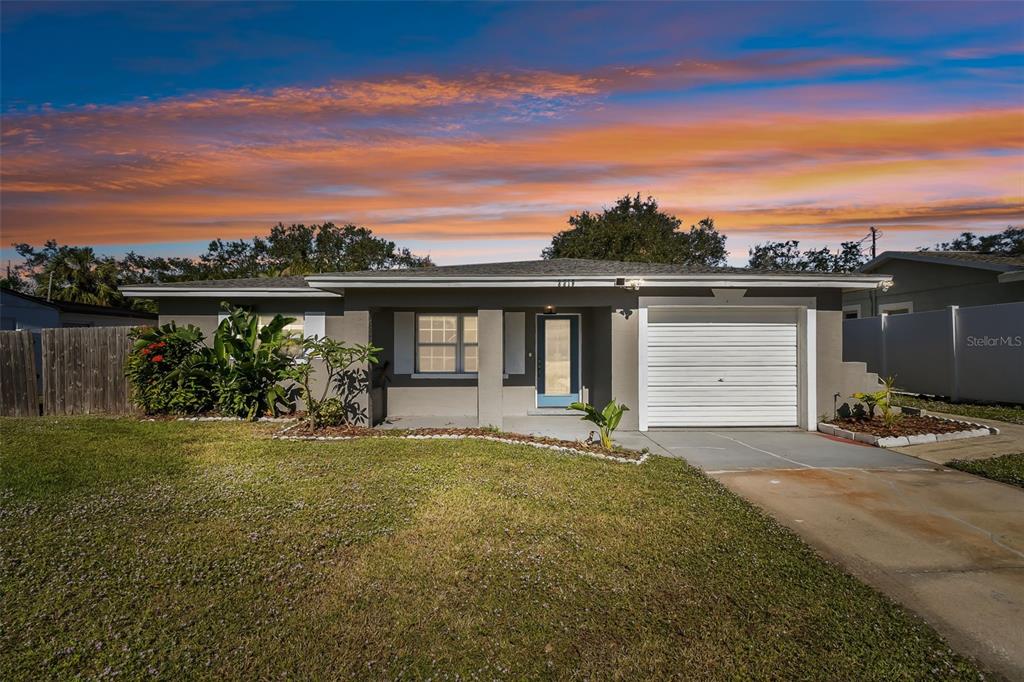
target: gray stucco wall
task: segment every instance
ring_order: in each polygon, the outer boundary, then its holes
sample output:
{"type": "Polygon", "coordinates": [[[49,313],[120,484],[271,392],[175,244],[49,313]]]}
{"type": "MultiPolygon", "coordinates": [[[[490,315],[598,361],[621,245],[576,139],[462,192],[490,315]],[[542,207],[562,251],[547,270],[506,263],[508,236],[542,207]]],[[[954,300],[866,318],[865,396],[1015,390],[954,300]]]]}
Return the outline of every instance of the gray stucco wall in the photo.
{"type": "MultiPolygon", "coordinates": [[[[476,417],[480,408],[476,379],[420,379],[394,373],[394,311],[441,311],[452,312],[484,310],[525,311],[526,372],[507,376],[500,383],[500,414],[521,415],[534,410],[536,314],[553,305],[560,312],[581,312],[582,353],[580,358],[584,399],[601,406],[613,398],[630,406],[620,427],[628,430],[638,428],[638,319],[639,293],[623,289],[573,288],[473,289],[455,288],[430,290],[383,289],[379,290],[349,290],[346,299],[236,299],[236,303],[252,306],[262,314],[326,311],[328,336],[361,343],[370,340],[384,349],[382,359],[387,365],[376,381],[384,389],[374,391],[375,399],[386,404],[367,406],[367,412],[403,416],[476,417]]],[[[831,414],[835,392],[843,398],[856,391],[873,388],[876,379],[859,363],[842,363],[842,294],[834,289],[773,288],[748,291],[747,297],[815,298],[817,309],[817,413],[831,414]]],[[[185,298],[162,300],[160,322],[174,321],[198,325],[210,336],[217,325],[218,302],[185,298]]],[[[711,289],[643,288],[642,296],[712,297],[711,289]]],[[[488,414],[488,421],[497,421],[497,414],[488,414]]]]}
{"type": "Polygon", "coordinates": [[[1024,282],[999,283],[998,278],[999,272],[968,267],[901,260],[892,260],[875,269],[872,274],[891,274],[895,284],[887,291],[858,291],[844,295],[844,305],[860,305],[860,317],[876,316],[881,304],[912,301],[914,312],[922,312],[942,309],[952,305],[973,306],[1024,301],[1024,282]]]}

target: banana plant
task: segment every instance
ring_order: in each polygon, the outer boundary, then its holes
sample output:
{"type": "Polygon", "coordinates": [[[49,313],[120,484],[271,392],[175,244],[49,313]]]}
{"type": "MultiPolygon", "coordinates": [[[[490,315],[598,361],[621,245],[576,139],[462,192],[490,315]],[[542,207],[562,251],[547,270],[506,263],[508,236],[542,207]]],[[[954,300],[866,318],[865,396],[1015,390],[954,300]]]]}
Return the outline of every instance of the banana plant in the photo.
{"type": "Polygon", "coordinates": [[[293,383],[287,386],[283,382],[299,379],[294,357],[288,352],[288,347],[295,342],[283,329],[295,319],[278,315],[261,327],[259,314],[222,303],[222,307],[228,314],[215,331],[212,353],[215,370],[212,374],[221,411],[251,420],[270,412],[277,414],[285,410],[294,410],[299,388],[293,383]]]}
{"type": "Polygon", "coordinates": [[[611,449],[613,444],[611,435],[618,426],[625,411],[629,409],[625,404],[619,404],[613,399],[600,412],[592,404],[581,402],[574,402],[569,405],[569,409],[584,412],[582,420],[594,423],[598,428],[601,444],[604,449],[611,449]]]}

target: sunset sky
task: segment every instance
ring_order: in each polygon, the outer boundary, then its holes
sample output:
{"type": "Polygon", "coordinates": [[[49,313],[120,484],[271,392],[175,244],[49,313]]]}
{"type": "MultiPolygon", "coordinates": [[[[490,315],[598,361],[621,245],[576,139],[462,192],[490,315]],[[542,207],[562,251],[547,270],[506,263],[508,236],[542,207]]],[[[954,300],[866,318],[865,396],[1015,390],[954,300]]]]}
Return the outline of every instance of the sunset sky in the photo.
{"type": "Polygon", "coordinates": [[[608,206],[625,193],[651,195],[688,225],[709,214],[727,236],[731,262],[743,265],[749,245],[759,241],[798,238],[804,246],[838,245],[880,226],[884,250],[927,246],[965,230],[995,231],[1024,221],[1024,3],[405,4],[2,3],[2,256],[11,257],[11,242],[91,244],[103,253],[197,254],[211,238],[251,237],[278,222],[354,222],[446,263],[535,258],[571,213],[608,206]]]}

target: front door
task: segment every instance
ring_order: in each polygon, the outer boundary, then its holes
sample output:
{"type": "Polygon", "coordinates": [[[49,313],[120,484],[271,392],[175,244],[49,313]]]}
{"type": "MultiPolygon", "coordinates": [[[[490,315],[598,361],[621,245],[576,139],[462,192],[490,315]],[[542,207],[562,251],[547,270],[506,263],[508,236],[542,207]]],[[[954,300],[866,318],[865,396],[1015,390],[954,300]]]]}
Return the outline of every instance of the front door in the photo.
{"type": "Polygon", "coordinates": [[[579,324],[580,319],[578,315],[540,315],[537,319],[537,407],[565,407],[574,402],[580,400],[580,384],[579,367],[580,363],[579,324]]]}

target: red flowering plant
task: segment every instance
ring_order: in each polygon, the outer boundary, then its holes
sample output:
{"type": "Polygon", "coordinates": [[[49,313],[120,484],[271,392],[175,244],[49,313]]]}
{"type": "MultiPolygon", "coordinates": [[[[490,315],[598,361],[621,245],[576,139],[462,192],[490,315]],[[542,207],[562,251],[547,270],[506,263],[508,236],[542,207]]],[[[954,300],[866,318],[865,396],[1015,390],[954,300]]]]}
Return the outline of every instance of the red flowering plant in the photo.
{"type": "Polygon", "coordinates": [[[204,378],[203,367],[209,363],[209,349],[203,345],[204,335],[200,329],[192,325],[179,327],[172,322],[158,327],[143,327],[132,330],[133,350],[126,364],[125,372],[133,387],[133,401],[148,414],[194,414],[210,410],[214,399],[209,383],[204,378]]]}

